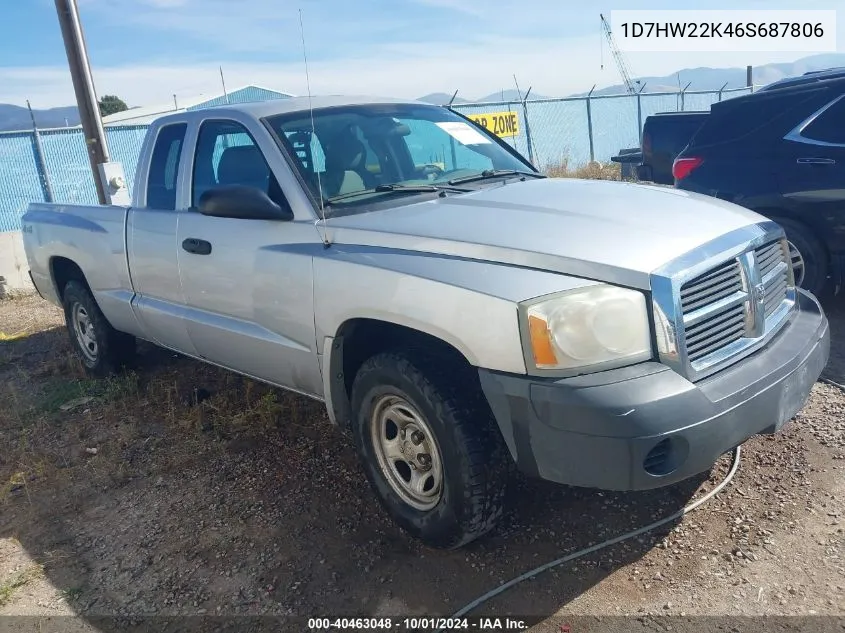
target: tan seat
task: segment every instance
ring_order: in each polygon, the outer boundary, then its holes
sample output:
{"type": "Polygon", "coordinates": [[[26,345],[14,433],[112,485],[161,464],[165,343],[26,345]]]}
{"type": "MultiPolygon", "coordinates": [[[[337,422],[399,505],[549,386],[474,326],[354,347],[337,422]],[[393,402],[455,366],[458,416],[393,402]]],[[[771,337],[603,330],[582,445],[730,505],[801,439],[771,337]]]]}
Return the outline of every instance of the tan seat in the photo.
{"type": "Polygon", "coordinates": [[[367,153],[365,145],[357,138],[350,128],[345,128],[343,132],[335,136],[325,148],[325,186],[328,196],[333,196],[365,190],[373,187],[372,175],[367,172],[365,163],[367,153]]]}

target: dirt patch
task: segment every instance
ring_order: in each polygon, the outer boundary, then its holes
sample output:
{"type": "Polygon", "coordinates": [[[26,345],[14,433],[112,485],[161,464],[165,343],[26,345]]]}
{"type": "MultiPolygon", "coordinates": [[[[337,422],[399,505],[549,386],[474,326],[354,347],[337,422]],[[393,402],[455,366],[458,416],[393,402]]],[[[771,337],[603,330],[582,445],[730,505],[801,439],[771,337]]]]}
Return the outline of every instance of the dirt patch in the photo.
{"type": "MultiPolygon", "coordinates": [[[[319,403],[286,394],[218,369],[145,345],[138,366],[120,377],[99,381],[86,378],[70,352],[61,312],[37,298],[0,302],[0,331],[23,337],[0,342],[0,594],[9,586],[0,614],[80,615],[95,630],[100,616],[213,614],[230,615],[448,615],[487,590],[543,562],[666,516],[713,487],[723,476],[729,460],[724,457],[711,473],[663,490],[631,494],[610,494],[520,480],[516,506],[497,532],[457,552],[431,551],[408,539],[382,512],[368,487],[349,438],[333,429],[319,403]]],[[[729,488],[682,522],[551,571],[508,592],[481,608],[481,613],[547,616],[673,614],[677,615],[842,614],[845,601],[845,393],[833,386],[818,383],[805,410],[781,433],[748,441],[739,473],[729,488]]],[[[841,302],[828,306],[835,339],[828,377],[845,383],[845,316],[841,302]]]]}

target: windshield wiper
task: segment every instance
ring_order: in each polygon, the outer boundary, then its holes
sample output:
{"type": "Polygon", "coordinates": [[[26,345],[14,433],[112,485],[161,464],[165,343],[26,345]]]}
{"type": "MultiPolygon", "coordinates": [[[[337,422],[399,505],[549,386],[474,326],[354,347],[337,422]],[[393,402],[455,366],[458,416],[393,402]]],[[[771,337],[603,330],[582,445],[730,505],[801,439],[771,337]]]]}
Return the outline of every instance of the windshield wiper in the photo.
{"type": "Polygon", "coordinates": [[[428,192],[451,191],[460,193],[472,191],[471,189],[454,187],[453,186],[436,184],[413,184],[394,183],[390,184],[380,184],[373,188],[357,191],[350,192],[330,197],[326,200],[329,204],[351,198],[374,193],[393,192],[428,192]]]}
{"type": "Polygon", "coordinates": [[[548,176],[534,172],[528,171],[500,169],[499,170],[487,169],[478,174],[453,179],[448,181],[448,184],[452,185],[505,176],[523,176],[521,177],[529,176],[535,178],[545,178],[548,176]]]}
{"type": "Polygon", "coordinates": [[[375,187],[375,191],[379,192],[384,191],[419,191],[423,192],[428,191],[441,191],[468,192],[472,189],[462,188],[457,188],[450,185],[454,184],[450,182],[447,184],[406,184],[402,183],[382,184],[375,187]]]}

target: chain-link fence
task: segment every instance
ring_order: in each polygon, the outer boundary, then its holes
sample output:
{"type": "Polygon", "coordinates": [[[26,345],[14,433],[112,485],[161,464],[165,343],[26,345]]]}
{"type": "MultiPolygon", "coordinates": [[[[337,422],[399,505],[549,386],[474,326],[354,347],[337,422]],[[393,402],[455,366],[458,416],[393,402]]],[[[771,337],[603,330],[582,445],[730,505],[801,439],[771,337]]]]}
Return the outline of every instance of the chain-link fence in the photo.
{"type": "Polygon", "coordinates": [[[482,115],[507,112],[515,114],[519,121],[518,134],[502,136],[506,141],[541,169],[564,165],[576,167],[591,161],[606,162],[622,148],[639,147],[643,121],[657,112],[708,110],[712,103],[750,92],[751,88],[726,90],[578,97],[559,99],[547,99],[523,102],[509,101],[452,105],[452,109],[474,118],[482,115]]]}
{"type": "MultiPolygon", "coordinates": [[[[716,101],[747,93],[750,89],[582,97],[516,102],[512,101],[453,105],[453,109],[469,116],[506,112],[518,121],[517,128],[507,131],[506,140],[541,169],[562,165],[574,167],[593,161],[606,162],[622,148],[639,146],[642,123],[646,117],[657,112],[691,110],[706,110],[716,101]]],[[[0,232],[19,230],[21,217],[30,202],[97,204],[97,198],[82,131],[78,128],[0,133],[0,232]]],[[[114,126],[105,128],[111,159],[123,163],[131,192],[137,162],[147,125],[114,126]]]]}
{"type": "MultiPolygon", "coordinates": [[[[29,202],[51,202],[75,204],[97,204],[98,200],[82,131],[78,128],[0,133],[0,232],[20,230],[20,220],[29,202]]],[[[111,159],[123,163],[130,192],[132,187],[141,145],[147,129],[146,125],[106,127],[106,136],[111,159]]]]}

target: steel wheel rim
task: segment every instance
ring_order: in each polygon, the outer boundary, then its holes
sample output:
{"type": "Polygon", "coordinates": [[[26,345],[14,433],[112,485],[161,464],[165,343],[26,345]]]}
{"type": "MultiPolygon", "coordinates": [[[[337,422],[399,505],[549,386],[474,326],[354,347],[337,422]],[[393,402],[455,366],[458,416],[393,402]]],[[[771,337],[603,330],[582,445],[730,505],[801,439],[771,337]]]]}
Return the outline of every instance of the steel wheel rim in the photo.
{"type": "Polygon", "coordinates": [[[85,307],[79,303],[75,303],[72,309],[72,323],[78,345],[86,359],[92,362],[96,362],[97,358],[98,348],[95,332],[91,319],[85,307]]]}
{"type": "Polygon", "coordinates": [[[803,257],[798,249],[791,241],[787,240],[789,255],[793,271],[795,285],[801,287],[803,283],[805,275],[805,262],[803,257]]]}
{"type": "Polygon", "coordinates": [[[423,417],[406,399],[396,395],[387,395],[380,398],[373,409],[370,424],[371,438],[381,472],[393,490],[405,503],[418,510],[430,510],[438,504],[442,496],[443,480],[443,469],[440,451],[433,433],[423,417]]]}

